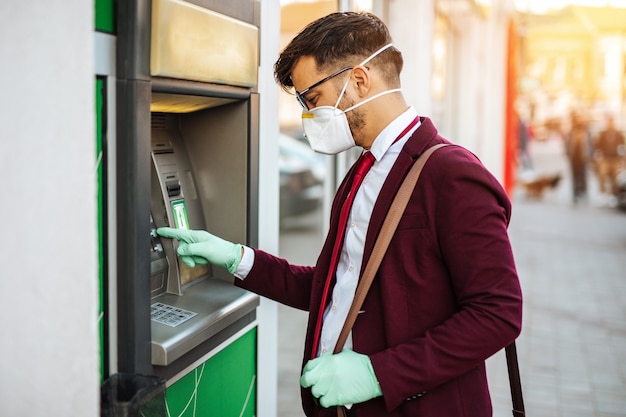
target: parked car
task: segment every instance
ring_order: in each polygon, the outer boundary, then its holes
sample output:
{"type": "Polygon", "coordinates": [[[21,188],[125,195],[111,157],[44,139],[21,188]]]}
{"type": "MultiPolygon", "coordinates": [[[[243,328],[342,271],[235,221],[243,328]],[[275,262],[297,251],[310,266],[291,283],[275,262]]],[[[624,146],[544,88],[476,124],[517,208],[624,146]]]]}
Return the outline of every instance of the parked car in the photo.
{"type": "Polygon", "coordinates": [[[320,206],[323,196],[323,186],[326,176],[326,161],[324,156],[315,152],[305,143],[291,136],[284,134],[280,134],[279,141],[280,202],[280,218],[284,218],[302,215],[315,210],[320,206]]]}

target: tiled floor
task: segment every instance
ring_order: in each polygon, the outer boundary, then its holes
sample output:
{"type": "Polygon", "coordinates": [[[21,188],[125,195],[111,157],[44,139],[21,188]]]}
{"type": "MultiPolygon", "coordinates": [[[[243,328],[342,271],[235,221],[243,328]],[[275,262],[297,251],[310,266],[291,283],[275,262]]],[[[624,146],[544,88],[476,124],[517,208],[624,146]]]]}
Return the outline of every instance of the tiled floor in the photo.
{"type": "MultiPolygon", "coordinates": [[[[558,188],[547,193],[541,201],[529,200],[517,189],[514,195],[513,218],[510,227],[510,235],[525,296],[524,327],[517,344],[527,414],[531,417],[615,417],[626,415],[626,213],[606,206],[595,185],[595,177],[589,176],[589,199],[575,206],[571,203],[569,179],[560,143],[535,144],[533,154],[538,171],[562,171],[564,178],[558,188]]],[[[306,314],[281,305],[279,312],[279,417],[302,417],[299,394],[298,381],[306,314]]],[[[315,261],[323,237],[315,229],[304,227],[281,235],[281,255],[294,262],[309,264],[315,261]]],[[[495,417],[511,416],[511,402],[504,353],[500,352],[487,361],[495,417]]]]}

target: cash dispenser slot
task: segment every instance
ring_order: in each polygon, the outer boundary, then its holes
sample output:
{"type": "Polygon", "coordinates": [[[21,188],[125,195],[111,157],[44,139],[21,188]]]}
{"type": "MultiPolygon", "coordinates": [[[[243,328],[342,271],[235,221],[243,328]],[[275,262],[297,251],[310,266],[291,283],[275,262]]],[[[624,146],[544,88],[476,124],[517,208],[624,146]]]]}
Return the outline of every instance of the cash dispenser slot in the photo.
{"type": "MultiPolygon", "coordinates": [[[[209,264],[190,268],[181,261],[176,253],[178,241],[158,237],[156,228],[165,226],[188,229],[207,229],[207,215],[202,203],[206,193],[197,189],[195,177],[198,171],[211,170],[210,166],[205,165],[195,170],[188,154],[195,151],[192,138],[187,142],[180,131],[181,115],[154,113],[153,117],[151,158],[152,162],[151,197],[151,341],[152,364],[156,366],[168,366],[224,330],[244,322],[246,317],[253,315],[259,303],[259,296],[231,285],[232,277],[209,264]]],[[[215,217],[211,221],[220,222],[220,218],[215,217]]]]}

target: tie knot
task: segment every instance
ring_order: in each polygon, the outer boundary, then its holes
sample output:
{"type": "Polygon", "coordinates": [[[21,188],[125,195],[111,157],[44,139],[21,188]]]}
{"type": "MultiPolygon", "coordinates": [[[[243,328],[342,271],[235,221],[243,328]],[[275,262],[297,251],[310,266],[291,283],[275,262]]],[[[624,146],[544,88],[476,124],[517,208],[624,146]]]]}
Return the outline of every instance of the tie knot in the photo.
{"type": "Polygon", "coordinates": [[[360,158],[356,170],[356,176],[364,177],[372,166],[375,160],[375,158],[372,153],[368,151],[363,154],[360,158]]]}

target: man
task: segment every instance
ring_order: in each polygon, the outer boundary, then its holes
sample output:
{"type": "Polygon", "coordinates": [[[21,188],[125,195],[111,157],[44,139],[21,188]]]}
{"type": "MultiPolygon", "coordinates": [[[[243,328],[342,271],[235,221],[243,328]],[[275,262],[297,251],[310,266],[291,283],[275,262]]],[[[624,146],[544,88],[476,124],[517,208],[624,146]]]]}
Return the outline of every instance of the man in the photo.
{"type": "Polygon", "coordinates": [[[225,241],[206,232],[159,229],[160,235],[182,239],[178,254],[189,264],[208,261],[227,268],[238,277],[235,284],[295,308],[310,311],[304,351],[304,367],[301,379],[303,407],[307,416],[334,416],[339,404],[352,416],[483,417],[492,415],[484,360],[517,338],[521,328],[522,296],[507,232],[511,204],[499,183],[469,151],[450,144],[434,153],[425,167],[366,298],[342,353],[331,354],[354,296],[356,286],[395,193],[416,159],[431,145],[450,142],[439,136],[432,122],[407,105],[400,91],[401,54],[393,45],[386,26],[377,17],[366,13],[334,13],[309,24],[283,51],[275,65],[275,77],[284,89],[294,88],[297,99],[303,106],[303,128],[314,150],[333,154],[357,145],[376,159],[355,196],[343,235],[338,237],[340,211],[355,176],[353,166],[338,189],[331,211],[330,230],[315,267],[297,266],[264,252],[225,241]],[[331,263],[336,242],[341,242],[337,265],[331,263]]]}
{"type": "Polygon", "coordinates": [[[587,122],[581,113],[574,111],[571,115],[571,128],[569,133],[566,137],[566,153],[568,157],[572,174],[573,198],[574,203],[578,202],[587,194],[587,163],[589,156],[589,134],[587,122]]]}
{"type": "Polygon", "coordinates": [[[625,148],[626,144],[624,136],[620,131],[616,129],[613,115],[607,114],[607,124],[604,130],[599,133],[594,144],[594,157],[597,162],[597,172],[600,190],[601,193],[614,199],[618,192],[617,175],[623,167],[626,156],[625,148]]]}

